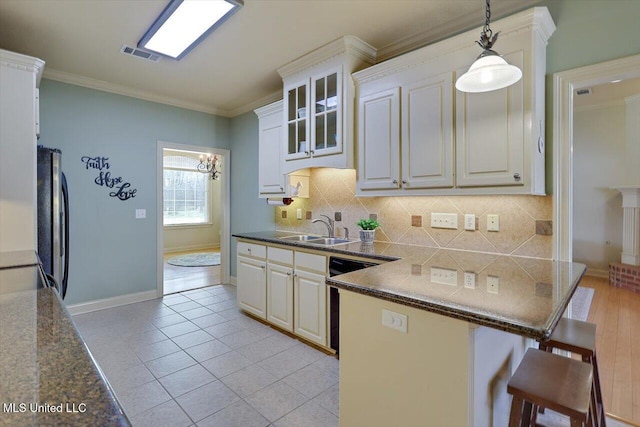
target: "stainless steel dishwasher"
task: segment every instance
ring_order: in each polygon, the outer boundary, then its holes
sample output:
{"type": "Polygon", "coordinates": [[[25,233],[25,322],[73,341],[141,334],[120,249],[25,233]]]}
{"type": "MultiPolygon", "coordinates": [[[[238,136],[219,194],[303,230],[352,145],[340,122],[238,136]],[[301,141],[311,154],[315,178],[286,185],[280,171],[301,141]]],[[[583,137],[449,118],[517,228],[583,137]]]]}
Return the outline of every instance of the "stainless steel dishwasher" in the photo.
{"type": "MultiPolygon", "coordinates": [[[[329,301],[330,307],[330,347],[335,350],[338,355],[339,353],[339,317],[340,313],[339,306],[339,293],[337,288],[330,287],[329,301]]],[[[330,257],[329,264],[329,275],[331,277],[374,266],[380,263],[355,260],[336,257],[330,257]]]]}

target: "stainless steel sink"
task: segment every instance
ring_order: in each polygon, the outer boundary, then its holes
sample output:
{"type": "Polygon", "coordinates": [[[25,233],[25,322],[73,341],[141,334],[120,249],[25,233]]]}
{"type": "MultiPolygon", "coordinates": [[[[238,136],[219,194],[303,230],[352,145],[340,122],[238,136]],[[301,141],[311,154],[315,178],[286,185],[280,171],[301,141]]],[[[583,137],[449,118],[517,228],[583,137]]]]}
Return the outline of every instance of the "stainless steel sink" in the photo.
{"type": "Polygon", "coordinates": [[[295,235],[291,236],[283,237],[279,238],[282,240],[297,241],[307,241],[319,239],[321,238],[321,236],[315,235],[295,235]]]}
{"type": "Polygon", "coordinates": [[[312,244],[322,245],[325,246],[330,246],[349,243],[352,241],[348,240],[339,238],[317,238],[315,239],[307,240],[307,243],[312,244]]]}

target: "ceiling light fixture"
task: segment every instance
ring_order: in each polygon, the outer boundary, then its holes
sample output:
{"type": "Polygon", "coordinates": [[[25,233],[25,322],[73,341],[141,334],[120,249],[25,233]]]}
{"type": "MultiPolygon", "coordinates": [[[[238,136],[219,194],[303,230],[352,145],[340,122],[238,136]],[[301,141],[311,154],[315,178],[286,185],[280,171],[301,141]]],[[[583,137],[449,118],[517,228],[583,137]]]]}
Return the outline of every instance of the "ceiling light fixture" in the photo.
{"type": "Polygon", "coordinates": [[[481,33],[480,41],[475,41],[483,48],[483,52],[479,56],[466,73],[461,76],[456,82],[456,88],[461,91],[474,93],[491,91],[501,89],[509,86],[520,80],[522,73],[518,67],[508,64],[498,53],[491,49],[497,40],[499,32],[494,35],[490,27],[490,0],[486,0],[485,18],[485,24],[481,33]]]}
{"type": "Polygon", "coordinates": [[[179,60],[188,53],[243,5],[243,0],[172,0],[138,43],[138,47],[179,60]]]}

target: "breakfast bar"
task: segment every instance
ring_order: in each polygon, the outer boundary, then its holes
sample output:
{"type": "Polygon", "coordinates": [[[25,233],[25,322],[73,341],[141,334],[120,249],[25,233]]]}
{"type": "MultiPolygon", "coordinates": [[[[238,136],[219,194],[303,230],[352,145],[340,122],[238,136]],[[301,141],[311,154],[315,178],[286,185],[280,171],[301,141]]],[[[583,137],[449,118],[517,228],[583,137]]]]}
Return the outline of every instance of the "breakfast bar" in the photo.
{"type": "Polygon", "coordinates": [[[340,289],[340,335],[341,339],[340,370],[340,423],[345,426],[432,425],[462,426],[507,425],[509,414],[509,398],[506,392],[506,385],[532,341],[548,338],[565,310],[585,271],[585,265],[551,260],[422,247],[415,249],[414,254],[400,260],[327,279],[327,284],[340,289]]]}

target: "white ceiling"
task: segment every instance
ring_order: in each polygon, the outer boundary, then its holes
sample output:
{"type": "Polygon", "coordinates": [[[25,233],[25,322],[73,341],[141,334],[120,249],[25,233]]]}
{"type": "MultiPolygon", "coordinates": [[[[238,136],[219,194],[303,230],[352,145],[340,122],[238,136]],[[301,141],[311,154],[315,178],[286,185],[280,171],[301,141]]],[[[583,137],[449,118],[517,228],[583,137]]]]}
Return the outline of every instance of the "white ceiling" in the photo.
{"type": "MultiPolygon", "coordinates": [[[[120,54],[122,44],[134,46],[170,0],[0,0],[0,48],[38,57],[46,61],[45,77],[108,90],[226,116],[234,116],[277,99],[282,82],[275,69],[343,35],[355,35],[378,49],[380,58],[386,59],[399,53],[482,24],[484,19],[484,0],[244,0],[244,6],[200,45],[179,62],[166,58],[154,63],[120,54]]],[[[530,7],[540,0],[495,0],[492,4],[493,20],[530,7]]]]}

